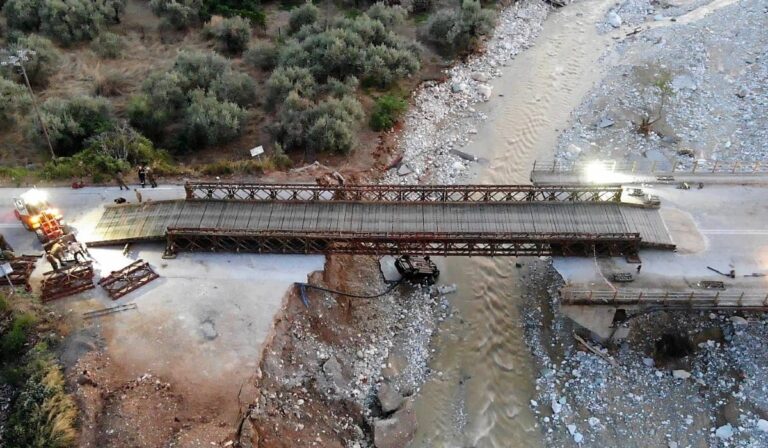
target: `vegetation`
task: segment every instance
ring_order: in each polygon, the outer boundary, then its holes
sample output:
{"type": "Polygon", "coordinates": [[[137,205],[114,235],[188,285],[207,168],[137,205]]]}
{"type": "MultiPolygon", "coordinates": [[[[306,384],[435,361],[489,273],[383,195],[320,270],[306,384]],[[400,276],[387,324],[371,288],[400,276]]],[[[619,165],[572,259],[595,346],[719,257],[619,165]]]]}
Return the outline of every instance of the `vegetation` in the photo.
{"type": "Polygon", "coordinates": [[[277,64],[278,52],[277,47],[269,43],[259,42],[246,51],[243,56],[246,63],[256,68],[267,71],[274,69],[277,64]]]}
{"type": "MultiPolygon", "coordinates": [[[[54,98],[47,100],[42,106],[41,114],[46,123],[51,143],[57,155],[64,156],[70,156],[81,150],[85,140],[102,132],[110,130],[114,127],[115,123],[111,105],[106,99],[99,97],[80,96],[70,99],[64,99],[54,98]]],[[[41,146],[45,144],[42,129],[38,121],[34,121],[31,127],[31,135],[39,142],[41,146]]]]}
{"type": "Polygon", "coordinates": [[[23,293],[15,295],[12,303],[0,295],[0,321],[8,322],[7,326],[0,327],[0,366],[4,383],[19,387],[18,394],[12,399],[8,413],[9,417],[4,427],[2,439],[8,447],[62,448],[74,446],[76,434],[77,408],[72,397],[66,393],[64,377],[46,342],[39,342],[41,335],[51,333],[50,325],[35,298],[23,293]]]}
{"type": "Polygon", "coordinates": [[[391,95],[385,95],[377,99],[370,120],[370,126],[373,130],[378,131],[388,130],[392,128],[400,116],[407,108],[407,102],[403,99],[397,96],[391,95]]]}
{"type": "Polygon", "coordinates": [[[98,74],[95,79],[94,92],[96,95],[106,97],[113,97],[123,94],[123,90],[127,85],[127,79],[121,72],[109,72],[104,75],[98,74]]]}
{"type": "Polygon", "coordinates": [[[99,34],[100,28],[104,23],[118,23],[125,6],[125,0],[8,0],[3,7],[3,12],[9,27],[23,31],[38,31],[49,36],[64,45],[71,45],[77,42],[91,40],[99,34]]]}
{"type": "Polygon", "coordinates": [[[671,74],[667,72],[663,72],[657,76],[651,86],[654,91],[658,93],[659,98],[658,106],[654,112],[650,106],[645,112],[641,118],[641,122],[638,128],[638,132],[646,136],[650,134],[654,125],[663,117],[665,106],[668,98],[674,94],[671,84],[671,74]]]}
{"type": "Polygon", "coordinates": [[[443,51],[450,54],[460,54],[476,50],[481,36],[488,34],[492,31],[494,24],[494,15],[492,11],[482,8],[479,0],[463,0],[461,10],[457,12],[452,10],[441,10],[431,19],[428,25],[428,37],[443,51]]]}
{"type": "Polygon", "coordinates": [[[92,50],[99,56],[104,59],[114,59],[120,57],[125,45],[120,36],[110,32],[103,32],[91,43],[92,50]]]}
{"type": "Polygon", "coordinates": [[[314,24],[317,20],[319,16],[319,10],[315,5],[310,2],[306,2],[302,6],[292,9],[289,19],[288,31],[291,35],[297,32],[304,26],[314,24]]]}
{"type": "Polygon", "coordinates": [[[150,136],[165,141],[168,145],[177,149],[196,149],[204,146],[225,143],[239,135],[246,115],[244,108],[255,100],[255,84],[249,76],[232,70],[229,61],[214,52],[180,52],[172,70],[153,73],[144,83],[141,93],[130,100],[127,110],[131,124],[150,136]]]}
{"type": "MultiPolygon", "coordinates": [[[[50,40],[44,37],[33,34],[20,37],[11,45],[12,49],[26,49],[31,51],[26,62],[24,62],[24,67],[30,82],[34,87],[45,87],[48,83],[50,77],[59,69],[61,60],[59,52],[50,40]]],[[[9,79],[12,79],[21,84],[25,83],[24,82],[21,72],[17,67],[7,66],[2,68],[4,73],[9,79]]]]}
{"type": "Polygon", "coordinates": [[[201,11],[203,4],[203,0],[150,0],[150,6],[154,13],[161,17],[171,26],[177,29],[184,29],[202,23],[201,16],[201,11]]]}
{"type": "Polygon", "coordinates": [[[27,91],[26,87],[5,78],[0,78],[0,129],[6,129],[15,124],[18,116],[26,112],[31,103],[31,99],[27,91]]]}
{"type": "Polygon", "coordinates": [[[215,14],[227,17],[239,16],[248,20],[253,25],[264,28],[266,25],[266,17],[259,0],[205,0],[201,12],[201,17],[208,18],[211,14],[215,14]]]}
{"type": "Polygon", "coordinates": [[[249,21],[239,16],[236,16],[231,18],[227,18],[210,27],[209,33],[217,40],[219,50],[225,53],[232,54],[239,54],[246,50],[251,36],[251,27],[249,21]]]}

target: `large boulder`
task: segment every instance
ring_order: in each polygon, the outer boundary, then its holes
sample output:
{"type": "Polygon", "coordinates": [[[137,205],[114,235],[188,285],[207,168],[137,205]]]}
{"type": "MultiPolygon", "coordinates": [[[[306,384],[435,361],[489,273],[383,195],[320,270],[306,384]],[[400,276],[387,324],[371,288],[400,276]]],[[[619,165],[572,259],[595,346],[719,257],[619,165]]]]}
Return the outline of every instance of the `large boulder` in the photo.
{"type": "Polygon", "coordinates": [[[390,418],[377,420],[374,424],[374,444],[376,448],[401,448],[408,445],[413,439],[415,435],[417,427],[416,417],[413,407],[413,400],[409,398],[404,403],[390,418]]]}
{"type": "Polygon", "coordinates": [[[377,394],[383,413],[389,413],[398,409],[403,401],[402,395],[397,391],[395,387],[388,382],[384,381],[379,387],[377,394]]]}

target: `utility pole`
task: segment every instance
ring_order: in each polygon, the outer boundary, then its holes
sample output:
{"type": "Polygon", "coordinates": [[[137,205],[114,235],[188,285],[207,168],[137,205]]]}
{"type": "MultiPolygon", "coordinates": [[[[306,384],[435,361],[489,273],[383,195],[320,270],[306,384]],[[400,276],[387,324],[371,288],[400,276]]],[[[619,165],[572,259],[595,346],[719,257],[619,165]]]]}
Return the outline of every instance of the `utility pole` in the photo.
{"type": "Polygon", "coordinates": [[[19,68],[24,79],[25,83],[30,95],[34,111],[41,125],[53,161],[56,162],[57,157],[52,146],[47,126],[41,115],[34,92],[31,86],[24,64],[29,59],[29,55],[35,55],[34,51],[27,49],[17,49],[8,52],[7,57],[0,61],[0,65],[3,66],[9,65],[19,68]]]}

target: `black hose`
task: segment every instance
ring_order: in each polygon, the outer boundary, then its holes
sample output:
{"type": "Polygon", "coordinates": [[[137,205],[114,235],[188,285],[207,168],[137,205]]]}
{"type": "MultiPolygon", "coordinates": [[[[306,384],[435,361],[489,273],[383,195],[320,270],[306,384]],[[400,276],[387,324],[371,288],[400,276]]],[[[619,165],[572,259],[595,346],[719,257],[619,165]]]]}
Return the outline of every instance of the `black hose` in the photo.
{"type": "Polygon", "coordinates": [[[388,288],[384,291],[378,294],[370,295],[361,295],[349,293],[344,292],[321,287],[305,283],[297,283],[302,291],[302,296],[305,288],[310,288],[338,295],[356,298],[364,299],[368,299],[377,298],[387,294],[396,288],[400,284],[405,280],[402,278],[394,283],[388,288]]]}

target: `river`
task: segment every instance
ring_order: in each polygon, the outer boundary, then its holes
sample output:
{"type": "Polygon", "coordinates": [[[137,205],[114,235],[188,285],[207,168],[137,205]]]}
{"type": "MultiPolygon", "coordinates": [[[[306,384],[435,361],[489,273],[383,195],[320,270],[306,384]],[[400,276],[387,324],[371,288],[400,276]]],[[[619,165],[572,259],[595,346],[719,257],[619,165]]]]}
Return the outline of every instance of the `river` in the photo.
{"type": "MultiPolygon", "coordinates": [[[[528,404],[534,392],[535,370],[532,357],[523,337],[519,298],[524,291],[517,289],[519,272],[512,258],[469,258],[456,257],[443,260],[445,281],[458,284],[458,292],[450,297],[455,316],[446,321],[434,341],[436,353],[430,367],[438,372],[421,389],[416,404],[419,431],[411,447],[495,447],[542,446],[542,439],[528,404]]],[[[601,76],[598,60],[611,43],[610,35],[598,35],[595,25],[614,2],[606,0],[585,0],[553,12],[547,19],[535,45],[515,58],[493,82],[494,99],[477,108],[488,114],[488,118],[479,128],[474,140],[464,150],[488,160],[488,164],[477,166],[469,179],[471,183],[504,184],[528,183],[530,170],[535,160],[552,158],[558,134],[568,123],[570,113],[601,76]]]]}

